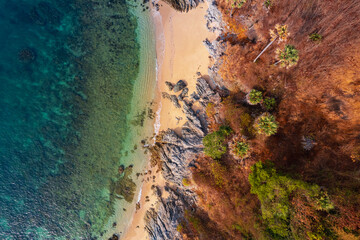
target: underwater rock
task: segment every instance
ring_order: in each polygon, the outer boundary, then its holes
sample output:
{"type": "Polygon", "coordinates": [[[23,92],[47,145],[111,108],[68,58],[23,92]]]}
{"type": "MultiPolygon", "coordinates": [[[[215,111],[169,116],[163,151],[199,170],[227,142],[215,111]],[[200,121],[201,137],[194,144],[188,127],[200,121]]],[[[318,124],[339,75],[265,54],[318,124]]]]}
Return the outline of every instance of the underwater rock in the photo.
{"type": "Polygon", "coordinates": [[[18,58],[21,62],[28,63],[33,62],[36,58],[36,53],[34,49],[30,48],[23,48],[25,49],[21,49],[18,54],[18,58]]]}
{"type": "Polygon", "coordinates": [[[121,174],[123,173],[125,169],[124,165],[120,165],[118,169],[118,173],[121,174]]]}
{"type": "Polygon", "coordinates": [[[136,185],[134,181],[130,178],[130,176],[132,172],[132,165],[128,166],[130,167],[125,168],[124,173],[124,174],[118,181],[114,183],[115,185],[115,193],[123,197],[125,201],[129,202],[129,203],[133,201],[135,195],[136,185]]]}
{"type": "Polygon", "coordinates": [[[175,85],[173,89],[173,90],[175,93],[180,91],[186,87],[187,85],[183,80],[179,80],[175,85]]]}
{"type": "Polygon", "coordinates": [[[115,235],[117,234],[112,234],[114,235],[108,239],[111,240],[119,240],[119,236],[115,235]]]}

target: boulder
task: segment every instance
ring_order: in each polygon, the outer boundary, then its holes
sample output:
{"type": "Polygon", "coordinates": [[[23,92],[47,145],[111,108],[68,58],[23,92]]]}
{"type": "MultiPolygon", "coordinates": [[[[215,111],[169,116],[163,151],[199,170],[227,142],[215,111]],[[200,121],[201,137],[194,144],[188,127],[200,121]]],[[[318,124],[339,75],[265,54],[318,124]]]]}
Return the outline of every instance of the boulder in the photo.
{"type": "Polygon", "coordinates": [[[181,104],[180,106],[178,99],[176,95],[171,95],[170,97],[170,101],[173,103],[176,108],[181,108],[181,104]]]}
{"type": "Polygon", "coordinates": [[[187,85],[183,80],[179,80],[175,85],[173,89],[173,90],[175,93],[180,91],[186,87],[187,85]]]}
{"type": "Polygon", "coordinates": [[[167,92],[162,92],[162,98],[166,99],[170,99],[170,94],[166,93],[167,92]]]}
{"type": "Polygon", "coordinates": [[[172,91],[174,87],[174,84],[170,82],[166,81],[165,83],[169,90],[170,91],[172,91]]]}

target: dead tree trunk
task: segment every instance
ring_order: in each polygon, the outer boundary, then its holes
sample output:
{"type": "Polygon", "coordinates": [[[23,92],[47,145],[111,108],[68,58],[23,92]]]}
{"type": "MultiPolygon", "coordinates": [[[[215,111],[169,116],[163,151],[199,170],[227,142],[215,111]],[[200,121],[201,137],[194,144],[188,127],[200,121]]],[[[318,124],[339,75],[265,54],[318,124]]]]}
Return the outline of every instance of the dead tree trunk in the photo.
{"type": "Polygon", "coordinates": [[[269,43],[262,51],[255,59],[253,62],[255,63],[260,56],[275,42],[277,40],[278,36],[274,39],[274,40],[269,43]]]}

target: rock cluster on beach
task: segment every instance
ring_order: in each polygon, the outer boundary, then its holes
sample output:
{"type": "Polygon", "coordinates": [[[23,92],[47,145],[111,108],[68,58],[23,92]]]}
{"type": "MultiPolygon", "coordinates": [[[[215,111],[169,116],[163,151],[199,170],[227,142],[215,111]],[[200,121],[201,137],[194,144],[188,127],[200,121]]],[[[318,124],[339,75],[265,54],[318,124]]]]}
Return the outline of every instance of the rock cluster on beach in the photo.
{"type": "Polygon", "coordinates": [[[166,198],[162,196],[162,191],[157,187],[156,192],[158,199],[158,205],[156,209],[152,208],[146,213],[146,229],[153,240],[182,239],[179,233],[176,229],[178,224],[183,218],[184,210],[190,208],[196,200],[196,195],[189,189],[183,186],[182,179],[190,177],[190,172],[189,167],[193,165],[195,155],[203,151],[202,139],[207,132],[207,126],[205,108],[209,102],[218,103],[221,101],[220,95],[212,89],[205,79],[199,78],[196,85],[196,92],[191,94],[198,97],[180,101],[187,121],[182,127],[180,136],[173,130],[169,129],[161,133],[157,141],[159,146],[158,150],[163,163],[162,166],[162,173],[164,178],[168,184],[164,190],[169,194],[166,198]],[[192,107],[196,102],[200,106],[200,110],[194,111],[192,107]]]}
{"type": "Polygon", "coordinates": [[[168,3],[175,9],[179,11],[187,12],[193,8],[197,7],[200,2],[203,2],[203,0],[164,0],[168,3]]]}

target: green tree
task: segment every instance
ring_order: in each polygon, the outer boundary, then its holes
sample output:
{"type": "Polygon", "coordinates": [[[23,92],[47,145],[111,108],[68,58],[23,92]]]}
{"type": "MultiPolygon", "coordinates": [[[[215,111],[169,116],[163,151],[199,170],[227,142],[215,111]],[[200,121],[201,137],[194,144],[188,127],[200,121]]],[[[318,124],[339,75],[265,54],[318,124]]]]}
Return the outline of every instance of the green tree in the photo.
{"type": "Polygon", "coordinates": [[[227,151],[227,147],[225,143],[224,142],[227,136],[229,136],[232,131],[230,127],[226,126],[221,126],[219,130],[215,132],[211,133],[207,135],[203,138],[204,152],[206,155],[211,157],[214,159],[218,159],[227,151]]]}
{"type": "Polygon", "coordinates": [[[309,184],[300,180],[296,180],[289,177],[278,174],[271,162],[261,163],[263,162],[258,162],[251,167],[252,172],[249,176],[249,180],[251,187],[251,193],[256,194],[260,201],[261,205],[262,218],[264,220],[272,239],[293,239],[297,231],[290,228],[290,213],[291,205],[290,201],[295,192],[301,192],[301,195],[306,196],[313,208],[317,210],[326,211],[333,209],[333,206],[326,192],[322,190],[319,186],[309,184]]]}

